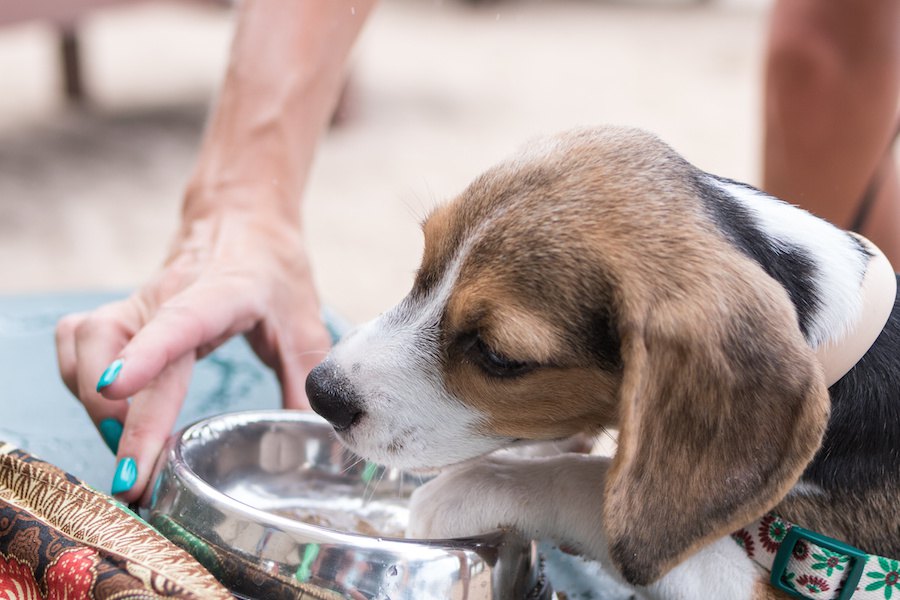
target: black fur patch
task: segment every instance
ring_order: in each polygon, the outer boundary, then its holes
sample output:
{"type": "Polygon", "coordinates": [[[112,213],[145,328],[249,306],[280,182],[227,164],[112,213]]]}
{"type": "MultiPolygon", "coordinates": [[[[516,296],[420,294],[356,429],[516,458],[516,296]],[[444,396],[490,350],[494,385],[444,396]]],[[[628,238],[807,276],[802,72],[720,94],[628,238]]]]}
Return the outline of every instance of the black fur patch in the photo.
{"type": "Polygon", "coordinates": [[[786,290],[796,309],[800,330],[808,340],[811,318],[820,307],[821,303],[815,286],[816,266],[811,257],[799,247],[773,243],[763,231],[748,210],[738,201],[725,191],[708,182],[706,178],[711,177],[725,183],[740,186],[763,194],[749,185],[697,171],[694,177],[694,185],[704,201],[704,205],[715,223],[728,239],[745,254],[760,264],[767,274],[779,282],[786,290]]]}

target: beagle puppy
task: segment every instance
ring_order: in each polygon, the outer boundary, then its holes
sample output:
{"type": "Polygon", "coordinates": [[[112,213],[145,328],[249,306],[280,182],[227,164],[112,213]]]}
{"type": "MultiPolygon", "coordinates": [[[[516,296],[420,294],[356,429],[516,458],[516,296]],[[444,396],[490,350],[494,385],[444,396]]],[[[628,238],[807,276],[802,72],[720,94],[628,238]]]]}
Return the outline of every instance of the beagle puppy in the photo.
{"type": "MultiPolygon", "coordinates": [[[[838,345],[867,318],[863,287],[876,250],[861,239],[754,188],[700,171],[651,134],[624,128],[579,129],[532,143],[516,156],[481,175],[460,196],[435,210],[424,223],[425,253],[411,292],[394,308],[349,334],[307,378],[307,393],[314,410],[330,421],[345,446],[367,459],[408,470],[443,470],[414,495],[410,534],[415,537],[457,537],[509,526],[532,538],[551,539],[607,565],[647,598],[736,600],[784,597],[731,535],[771,512],[789,522],[882,557],[900,557],[900,314],[892,294],[871,339],[834,382],[828,382],[816,350],[838,345]],[[527,459],[492,451],[535,440],[553,440],[618,428],[618,446],[613,458],[573,454],[527,459]]],[[[897,285],[891,268],[885,284],[897,285]]]]}

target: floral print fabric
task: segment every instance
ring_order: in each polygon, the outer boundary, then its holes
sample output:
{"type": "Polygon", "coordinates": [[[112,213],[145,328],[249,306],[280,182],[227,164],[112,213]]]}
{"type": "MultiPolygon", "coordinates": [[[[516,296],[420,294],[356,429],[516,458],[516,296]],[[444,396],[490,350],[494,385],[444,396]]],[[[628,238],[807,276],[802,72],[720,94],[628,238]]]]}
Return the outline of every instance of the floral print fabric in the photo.
{"type": "MultiPolygon", "coordinates": [[[[853,566],[853,559],[848,556],[800,539],[793,548],[782,581],[803,597],[814,599],[832,600],[839,597],[845,580],[853,566]]],[[[792,525],[771,512],[755,523],[732,534],[732,538],[744,549],[748,556],[767,571],[771,572],[776,554],[792,525]]],[[[900,561],[876,556],[868,555],[859,581],[851,597],[856,600],[900,600],[900,561]]]]}
{"type": "Polygon", "coordinates": [[[0,600],[140,600],[163,599],[194,600],[231,600],[231,594],[188,554],[168,541],[139,518],[111,498],[91,489],[74,477],[15,448],[0,442],[0,600]]]}

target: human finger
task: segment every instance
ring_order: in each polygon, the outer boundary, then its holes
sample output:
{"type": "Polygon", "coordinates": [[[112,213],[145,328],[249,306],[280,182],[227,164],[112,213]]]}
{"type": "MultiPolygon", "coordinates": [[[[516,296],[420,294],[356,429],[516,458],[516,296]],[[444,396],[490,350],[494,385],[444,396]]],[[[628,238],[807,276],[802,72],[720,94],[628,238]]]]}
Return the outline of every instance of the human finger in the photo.
{"type": "Polygon", "coordinates": [[[55,346],[58,365],[61,377],[65,385],[73,395],[78,396],[77,381],[77,361],[75,335],[76,329],[84,319],[87,313],[74,313],[62,317],[57,323],[55,330],[55,346]]]}
{"type": "Polygon", "coordinates": [[[132,305],[134,300],[130,299],[102,306],[89,314],[76,325],[75,332],[75,349],[77,388],[76,394],[82,402],[100,399],[99,391],[102,387],[102,382],[114,376],[122,366],[111,364],[113,360],[140,326],[142,319],[140,311],[132,305]]]}
{"type": "MultiPolygon", "coordinates": [[[[55,332],[57,357],[60,373],[64,383],[77,399],[79,395],[77,370],[76,330],[87,317],[87,313],[74,313],[64,317],[58,322],[55,332]]],[[[98,400],[94,396],[83,403],[90,417],[97,428],[103,440],[112,453],[116,453],[124,419],[128,408],[126,402],[98,400]]]]}
{"type": "Polygon", "coordinates": [[[111,493],[126,502],[134,502],[145,496],[156,461],[175,424],[186,394],[195,360],[193,353],[186,353],[169,364],[157,378],[152,381],[134,397],[124,423],[124,428],[118,448],[116,469],[111,486],[111,493]]]}
{"type": "Polygon", "coordinates": [[[125,301],[104,306],[90,314],[77,315],[73,319],[62,322],[58,325],[57,349],[61,371],[68,387],[83,405],[107,446],[115,454],[128,406],[125,401],[111,401],[104,398],[97,391],[96,384],[101,372],[110,372],[103,369],[110,356],[114,356],[126,341],[130,332],[134,327],[134,313],[125,301]]]}
{"type": "Polygon", "coordinates": [[[233,285],[200,285],[196,284],[161,305],[157,310],[124,346],[109,367],[112,376],[103,380],[99,390],[105,398],[124,398],[135,395],[163,372],[168,365],[188,353],[195,357],[200,351],[208,351],[213,341],[221,341],[236,333],[251,328],[263,312],[263,305],[250,293],[233,285]]]}
{"type": "Polygon", "coordinates": [[[305,316],[298,313],[293,315],[289,324],[283,325],[276,323],[262,322],[245,336],[263,362],[272,368],[279,380],[282,393],[282,403],[285,408],[306,410],[310,408],[305,389],[305,383],[308,373],[320,362],[324,359],[331,345],[331,337],[321,320],[318,309],[305,316]]]}
{"type": "Polygon", "coordinates": [[[309,372],[325,358],[330,347],[330,339],[326,332],[309,350],[302,350],[290,353],[283,353],[279,358],[280,364],[275,370],[281,384],[283,407],[291,409],[309,410],[310,406],[305,389],[305,383],[309,372]]]}

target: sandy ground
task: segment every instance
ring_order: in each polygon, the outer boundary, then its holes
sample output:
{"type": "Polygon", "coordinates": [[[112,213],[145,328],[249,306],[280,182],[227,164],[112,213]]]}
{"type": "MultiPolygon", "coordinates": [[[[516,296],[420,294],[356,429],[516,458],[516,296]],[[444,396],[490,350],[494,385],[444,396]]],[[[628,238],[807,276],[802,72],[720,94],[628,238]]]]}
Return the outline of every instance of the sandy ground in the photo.
{"type": "MultiPolygon", "coordinates": [[[[367,27],[352,63],[354,110],[348,123],[331,131],[321,146],[305,205],[307,233],[317,279],[325,301],[355,321],[366,319],[389,307],[407,291],[422,248],[418,222],[434,203],[461,190],[472,177],[531,137],[579,125],[605,123],[636,125],[655,131],[703,169],[752,182],[758,179],[760,132],[760,78],[766,21],[765,0],[620,2],[579,1],[503,2],[474,7],[449,1],[385,0],[367,27]]],[[[82,25],[85,61],[92,105],[87,111],[67,110],[59,96],[53,31],[37,23],[0,29],[0,293],[131,288],[148,277],[160,261],[175,223],[181,192],[202,132],[205,110],[223,69],[231,28],[229,11],[181,4],[151,4],[96,13],[82,25]]]]}

